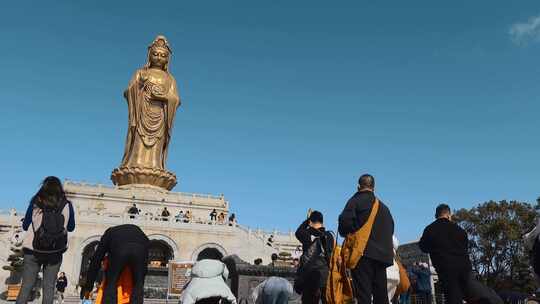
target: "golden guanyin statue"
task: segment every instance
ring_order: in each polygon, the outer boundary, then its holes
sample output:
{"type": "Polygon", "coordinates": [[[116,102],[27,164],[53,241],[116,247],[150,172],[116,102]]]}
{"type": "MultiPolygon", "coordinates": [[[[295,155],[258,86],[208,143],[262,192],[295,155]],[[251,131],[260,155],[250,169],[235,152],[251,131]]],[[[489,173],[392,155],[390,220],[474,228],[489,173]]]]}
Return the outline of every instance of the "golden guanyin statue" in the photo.
{"type": "Polygon", "coordinates": [[[111,178],[115,185],[151,185],[171,190],[176,184],[176,175],[166,170],[165,165],[176,111],[180,104],[180,100],[175,79],[169,72],[168,65],[172,52],[165,36],[158,36],[148,48],[147,63],[140,69],[135,72],[124,94],[128,104],[128,131],[123,159],[120,167],[113,170],[111,178]]]}

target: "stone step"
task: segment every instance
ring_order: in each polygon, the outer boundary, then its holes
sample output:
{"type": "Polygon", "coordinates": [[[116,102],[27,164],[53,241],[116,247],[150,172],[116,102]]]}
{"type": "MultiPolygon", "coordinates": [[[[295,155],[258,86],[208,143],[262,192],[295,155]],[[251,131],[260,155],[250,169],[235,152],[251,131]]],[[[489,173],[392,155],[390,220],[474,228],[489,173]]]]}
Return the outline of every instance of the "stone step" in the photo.
{"type": "MultiPolygon", "coordinates": [[[[145,298],[143,303],[152,304],[166,304],[166,303],[170,304],[174,304],[178,303],[178,299],[170,299],[167,303],[166,299],[165,299],[164,299],[145,298]]],[[[64,300],[63,304],[78,304],[82,301],[78,298],[80,297],[70,296],[66,296],[64,300]]]]}

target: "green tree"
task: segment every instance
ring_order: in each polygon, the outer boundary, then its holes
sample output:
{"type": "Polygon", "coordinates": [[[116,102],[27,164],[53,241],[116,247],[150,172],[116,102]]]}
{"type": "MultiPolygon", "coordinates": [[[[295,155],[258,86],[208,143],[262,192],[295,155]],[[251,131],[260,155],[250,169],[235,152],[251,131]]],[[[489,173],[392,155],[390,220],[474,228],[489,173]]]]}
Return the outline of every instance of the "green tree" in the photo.
{"type": "Polygon", "coordinates": [[[502,201],[498,202],[490,201],[481,204],[469,210],[461,209],[454,213],[454,220],[468,232],[470,256],[474,269],[489,286],[496,289],[511,289],[516,291],[529,292],[534,291],[535,281],[530,270],[529,254],[524,246],[522,236],[534,227],[536,216],[536,209],[538,205],[534,206],[528,203],[513,201],[502,201]]]}

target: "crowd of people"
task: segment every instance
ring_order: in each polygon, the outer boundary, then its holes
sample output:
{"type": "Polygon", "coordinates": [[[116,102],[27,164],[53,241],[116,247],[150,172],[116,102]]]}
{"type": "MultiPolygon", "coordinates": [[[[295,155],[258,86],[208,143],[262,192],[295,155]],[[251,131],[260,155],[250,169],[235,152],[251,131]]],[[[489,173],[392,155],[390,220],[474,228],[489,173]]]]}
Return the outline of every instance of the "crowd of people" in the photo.
{"type": "MultiPolygon", "coordinates": [[[[167,207],[163,207],[162,211],[155,213],[155,214],[149,211],[141,215],[145,218],[153,220],[162,221],[168,221],[170,220],[179,223],[192,223],[192,222],[213,224],[226,225],[232,226],[236,224],[236,215],[233,213],[231,213],[227,221],[227,218],[224,212],[220,212],[218,213],[216,209],[213,209],[209,215],[208,222],[201,219],[195,219],[191,211],[189,210],[185,211],[179,210],[177,214],[173,217],[167,207]]],[[[139,218],[142,212],[137,206],[135,202],[133,204],[127,211],[129,218],[134,219],[139,218]]]]}
{"type": "MultiPolygon", "coordinates": [[[[307,217],[297,228],[295,235],[300,244],[294,257],[296,272],[293,285],[285,278],[269,277],[252,290],[253,303],[272,304],[286,303],[298,293],[303,304],[344,303],[350,300],[362,304],[410,303],[412,288],[419,303],[433,304],[433,292],[431,282],[432,271],[426,263],[416,263],[404,267],[397,253],[398,242],[394,235],[394,222],[390,209],[375,195],[375,178],[365,173],[359,178],[357,191],[346,203],[338,219],[338,234],[346,240],[339,246],[334,232],[325,229],[323,212],[310,210],[307,217]]],[[[23,240],[24,263],[22,275],[22,284],[16,304],[28,303],[39,272],[43,273],[42,288],[44,304],[52,304],[56,295],[62,302],[68,282],[64,272],[59,274],[63,253],[68,249],[68,233],[75,229],[75,217],[73,205],[66,197],[60,180],[55,177],[46,177],[39,190],[32,198],[22,223],[23,230],[27,231],[23,240]]],[[[136,224],[125,224],[107,229],[102,236],[81,285],[81,299],[89,299],[99,280],[96,303],[119,303],[120,299],[133,304],[143,303],[145,277],[148,271],[150,240],[136,224]],[[105,270],[103,279],[98,279],[99,270],[105,270]]],[[[450,304],[475,303],[498,304],[503,303],[495,292],[480,283],[474,275],[468,251],[468,237],[465,231],[452,221],[452,213],[449,205],[441,204],[435,209],[435,221],[426,227],[419,242],[420,249],[429,255],[446,297],[444,302],[450,304]]],[[[202,260],[195,263],[191,272],[191,278],[179,301],[184,304],[201,303],[236,303],[236,299],[227,285],[228,269],[220,260],[202,260]]],[[[526,243],[533,252],[533,268],[537,274],[540,269],[540,243],[538,226],[526,236],[526,243]]],[[[211,222],[224,222],[225,213],[219,213],[214,209],[209,215],[211,222]]],[[[180,212],[174,220],[189,222],[190,212],[180,212]]],[[[127,213],[135,217],[141,212],[134,203],[127,213]]],[[[170,219],[170,212],[164,206],[161,217],[170,219]]],[[[273,254],[271,265],[275,266],[278,256],[273,254]]],[[[267,243],[271,247],[274,239],[271,235],[267,243]]],[[[262,259],[256,259],[253,264],[262,265],[262,259]]],[[[233,213],[228,223],[236,221],[233,213]]]]}
{"type": "MultiPolygon", "coordinates": [[[[397,251],[397,240],[394,235],[394,222],[389,208],[375,196],[375,178],[367,174],[359,178],[357,191],[348,201],[339,217],[338,233],[346,239],[342,247],[336,247],[332,234],[324,230],[322,213],[316,211],[310,212],[307,220],[302,223],[295,235],[304,246],[294,290],[302,294],[302,303],[335,303],[335,297],[355,299],[357,303],[387,304],[392,303],[410,303],[411,285],[416,295],[417,303],[432,303],[431,269],[425,263],[416,263],[407,269],[401,263],[397,251]],[[347,278],[342,285],[350,284],[350,292],[344,287],[336,297],[335,286],[328,288],[327,284],[335,284],[335,280],[328,274],[334,262],[347,271],[342,272],[347,278]],[[331,253],[337,248],[341,254],[336,260],[331,253]]],[[[445,304],[461,304],[464,302],[498,304],[503,302],[496,293],[476,280],[468,254],[468,238],[466,232],[452,221],[452,215],[450,207],[444,203],[436,208],[434,222],[426,227],[420,240],[419,245],[422,251],[430,255],[445,296],[445,304]]]]}

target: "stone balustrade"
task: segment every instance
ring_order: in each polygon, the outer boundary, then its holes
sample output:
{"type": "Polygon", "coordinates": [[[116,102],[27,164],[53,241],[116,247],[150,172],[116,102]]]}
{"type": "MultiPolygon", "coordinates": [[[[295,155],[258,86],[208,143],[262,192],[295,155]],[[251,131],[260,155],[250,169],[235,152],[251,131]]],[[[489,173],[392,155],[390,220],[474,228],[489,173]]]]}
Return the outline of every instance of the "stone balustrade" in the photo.
{"type": "Polygon", "coordinates": [[[223,194],[219,195],[204,194],[183,192],[174,192],[161,189],[151,188],[140,188],[136,187],[132,188],[125,188],[100,184],[92,184],[84,182],[79,182],[68,180],[64,180],[64,186],[66,193],[77,196],[86,196],[90,195],[95,196],[102,196],[106,195],[111,198],[114,198],[118,196],[118,198],[130,197],[136,200],[150,200],[154,201],[157,197],[161,197],[161,201],[171,202],[189,205],[195,203],[202,206],[216,207],[216,201],[224,208],[228,209],[229,203],[225,198],[223,194]]]}
{"type": "MultiPolygon", "coordinates": [[[[270,234],[274,236],[273,248],[279,251],[286,251],[291,252],[298,243],[293,233],[283,233],[277,230],[270,231],[266,231],[259,229],[254,229],[235,223],[230,223],[226,221],[222,223],[215,221],[196,219],[186,222],[182,219],[177,218],[173,216],[166,217],[150,215],[132,215],[125,213],[110,213],[94,211],[82,210],[77,213],[76,220],[78,224],[83,224],[90,225],[101,224],[111,226],[131,223],[142,227],[151,228],[157,228],[167,230],[179,230],[183,229],[190,230],[210,231],[234,233],[239,230],[246,234],[250,238],[255,238],[266,244],[270,234]]],[[[12,210],[0,210],[0,225],[7,226],[14,228],[20,225],[23,218],[22,213],[16,211],[12,210]]]]}

